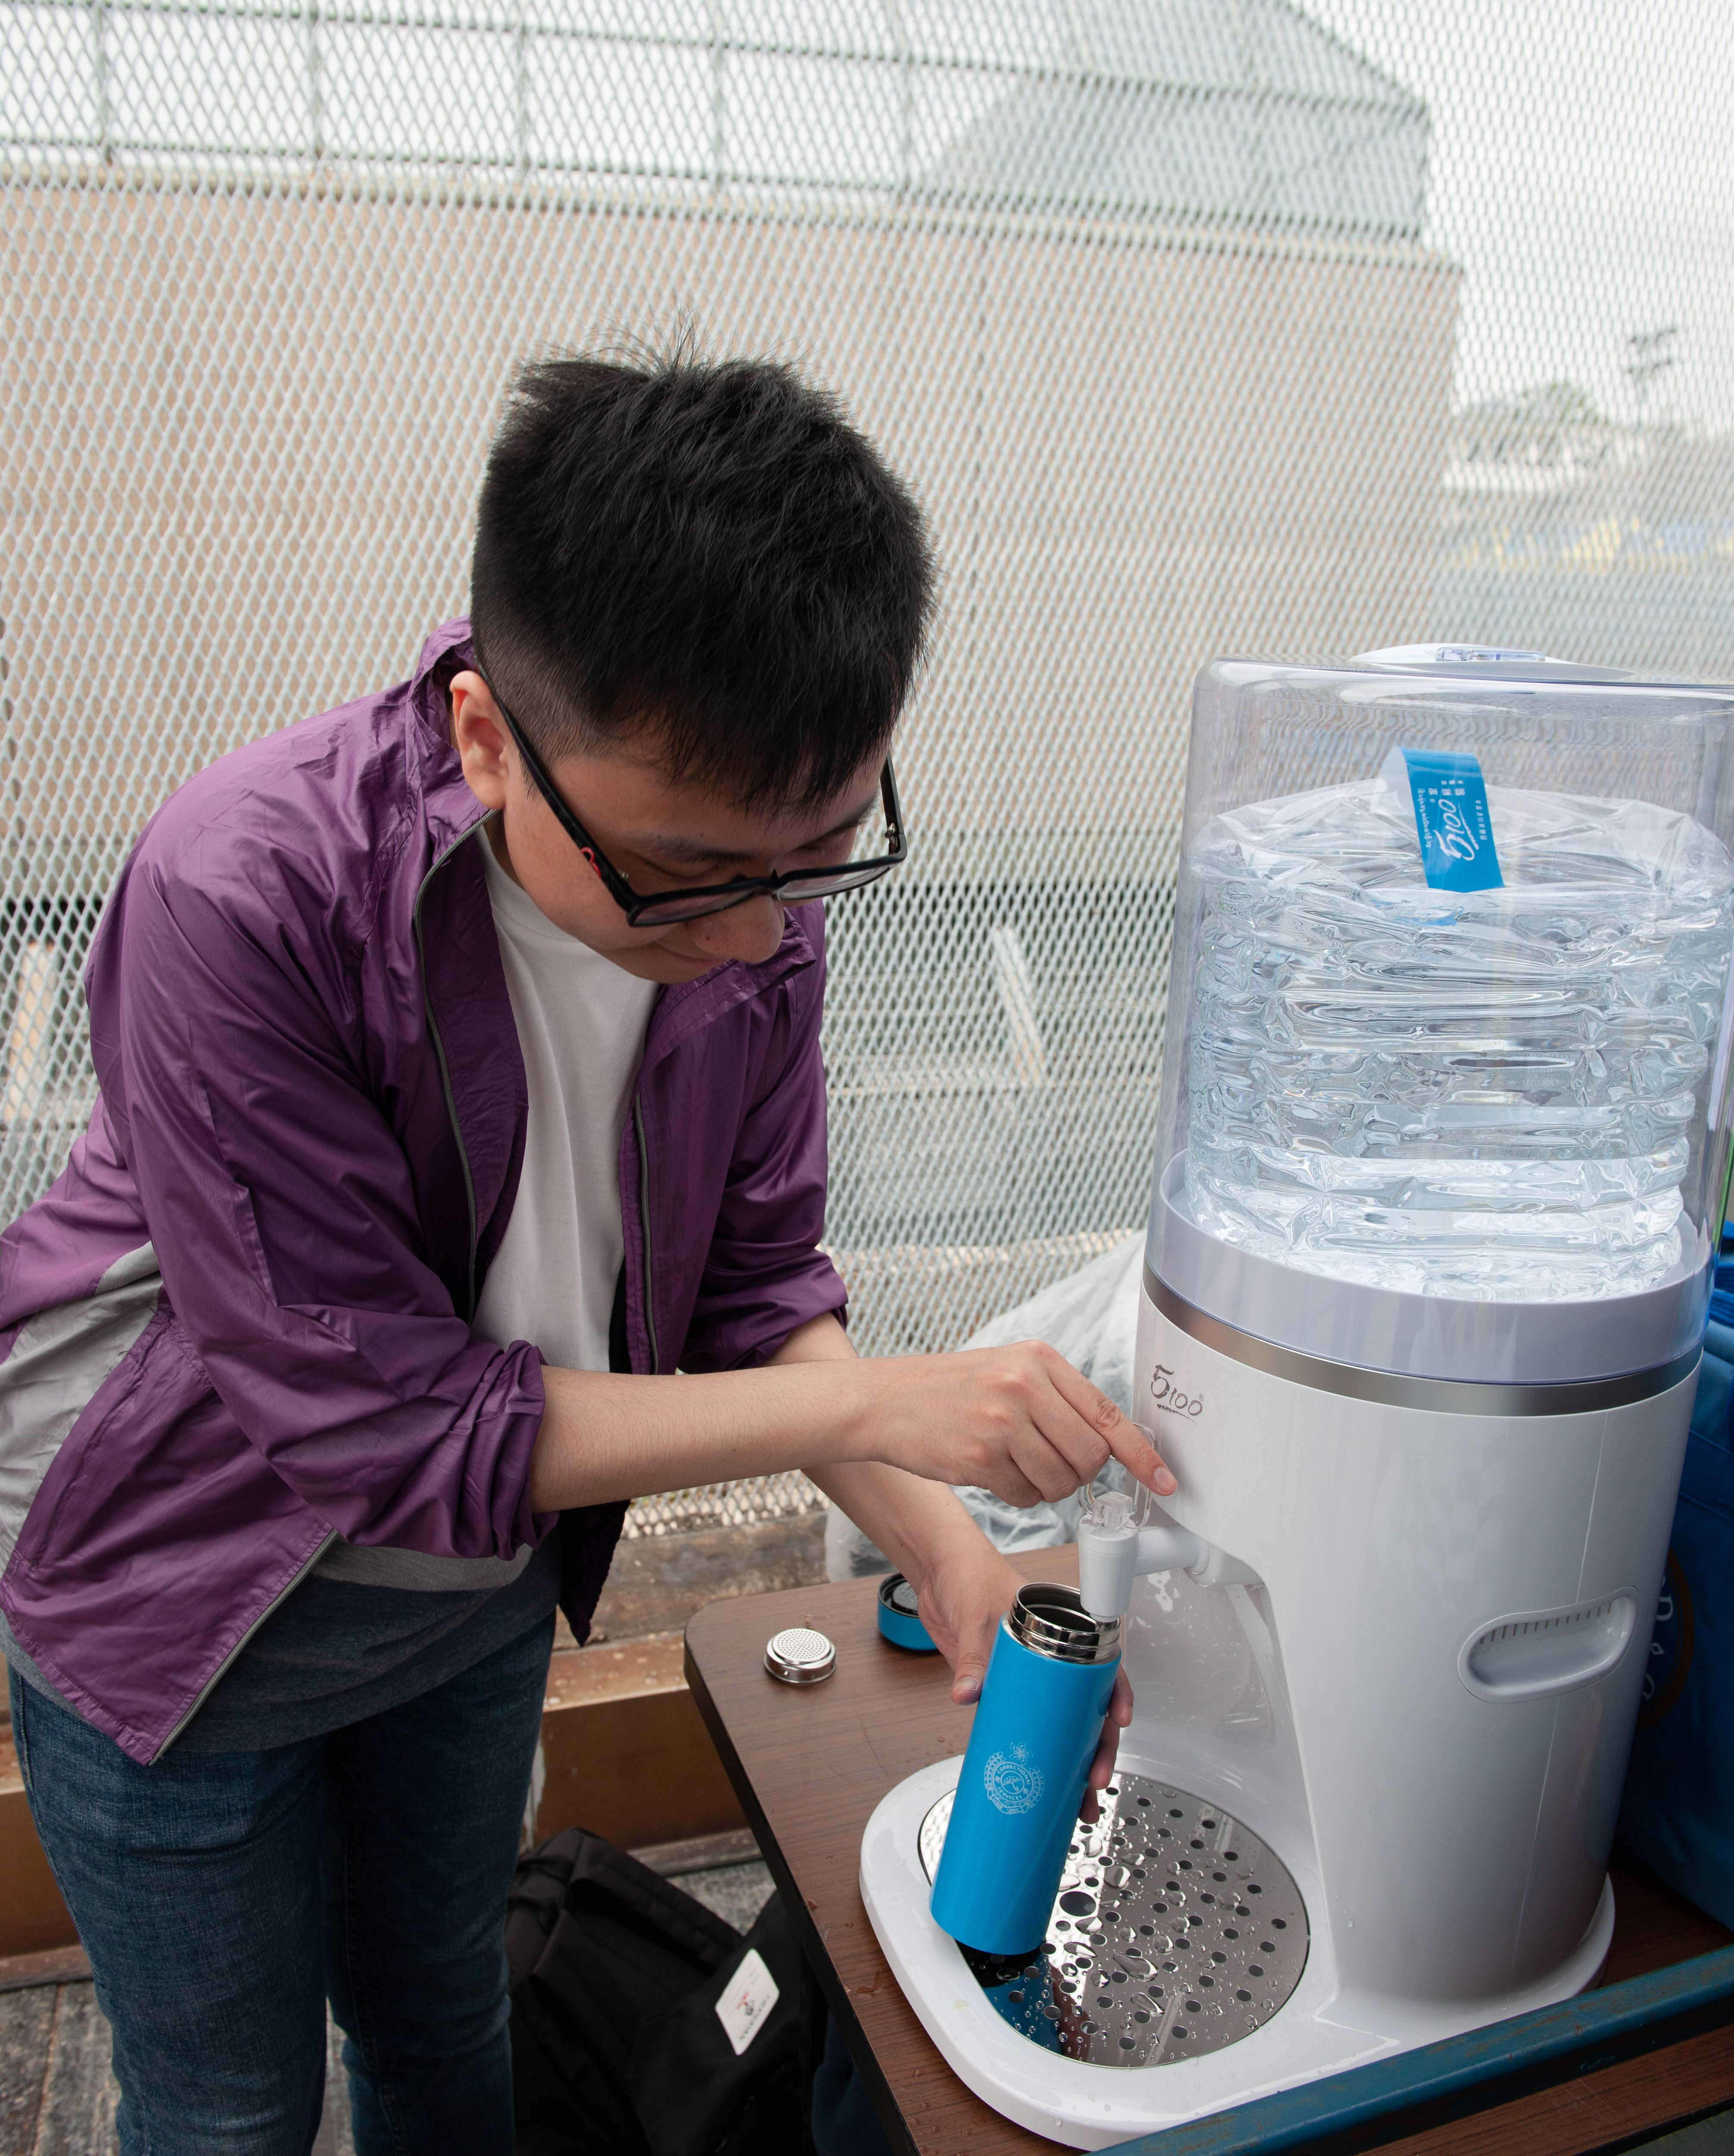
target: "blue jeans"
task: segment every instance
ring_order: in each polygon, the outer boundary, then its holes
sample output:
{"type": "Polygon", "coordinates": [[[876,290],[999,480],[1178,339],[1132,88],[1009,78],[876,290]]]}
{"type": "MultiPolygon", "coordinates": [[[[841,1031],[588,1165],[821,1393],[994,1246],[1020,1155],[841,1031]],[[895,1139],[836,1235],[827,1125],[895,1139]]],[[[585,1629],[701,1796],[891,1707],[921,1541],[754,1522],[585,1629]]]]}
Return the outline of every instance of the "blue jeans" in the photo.
{"type": "Polygon", "coordinates": [[[260,1752],[167,1755],[146,1768],[59,1703],[12,1677],[12,1723],[32,1814],[93,1966],[99,2001],[112,2025],[123,2156],[307,2156],[319,2128],[325,2075],[325,2000],[343,2032],[357,2156],[512,2156],[513,2111],[503,1921],[544,1697],[551,1620],[426,1695],[329,1735],[260,1752]]]}

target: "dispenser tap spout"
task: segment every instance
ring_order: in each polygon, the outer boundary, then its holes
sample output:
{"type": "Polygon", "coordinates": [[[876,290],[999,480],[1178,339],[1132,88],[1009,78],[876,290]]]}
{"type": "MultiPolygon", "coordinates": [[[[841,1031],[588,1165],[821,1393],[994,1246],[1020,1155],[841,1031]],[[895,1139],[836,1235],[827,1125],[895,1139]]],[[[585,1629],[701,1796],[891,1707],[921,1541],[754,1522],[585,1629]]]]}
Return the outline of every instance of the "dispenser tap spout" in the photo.
{"type": "Polygon", "coordinates": [[[1128,1611],[1134,1580],[1141,1575],[1162,1571],[1203,1572],[1213,1554],[1210,1545],[1189,1531],[1172,1524],[1141,1525],[1135,1520],[1132,1498],[1120,1491],[1098,1491],[1080,1522],[1078,1532],[1080,1598],[1085,1610],[1096,1618],[1124,1617],[1128,1611]]]}

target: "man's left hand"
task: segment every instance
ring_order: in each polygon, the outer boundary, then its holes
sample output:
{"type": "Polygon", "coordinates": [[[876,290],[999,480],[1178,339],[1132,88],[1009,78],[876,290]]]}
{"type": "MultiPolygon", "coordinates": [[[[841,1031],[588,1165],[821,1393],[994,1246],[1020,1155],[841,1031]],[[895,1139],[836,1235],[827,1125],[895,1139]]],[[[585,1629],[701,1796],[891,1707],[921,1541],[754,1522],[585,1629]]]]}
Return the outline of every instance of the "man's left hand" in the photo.
{"type": "MultiPolygon", "coordinates": [[[[998,1628],[1025,1579],[983,1537],[971,1546],[954,1547],[916,1589],[922,1623],[953,1669],[952,1700],[959,1705],[973,1703],[979,1697],[998,1628]]],[[[1089,1825],[1099,1816],[1098,1794],[1112,1778],[1120,1731],[1130,1725],[1133,1708],[1131,1688],[1122,1666],[1116,1674],[1101,1737],[1090,1773],[1080,1816],[1089,1825]]]]}

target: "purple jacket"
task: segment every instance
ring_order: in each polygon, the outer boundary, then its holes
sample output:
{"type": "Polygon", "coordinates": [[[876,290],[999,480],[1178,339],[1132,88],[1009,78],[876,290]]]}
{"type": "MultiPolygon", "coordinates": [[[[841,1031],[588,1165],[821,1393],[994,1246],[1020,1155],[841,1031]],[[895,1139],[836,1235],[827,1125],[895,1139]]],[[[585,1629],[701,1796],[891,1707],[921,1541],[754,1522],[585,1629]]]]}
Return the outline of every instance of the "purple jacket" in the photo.
{"type": "MultiPolygon", "coordinates": [[[[0,1599],[16,1640],[82,1715],[146,1763],[174,1738],[236,1651],[334,1537],[443,1555],[509,1557],[556,1523],[529,1507],[528,1469],[544,1402],[534,1344],[499,1348],[471,1333],[477,1291],[510,1215],[526,1137],[526,1080],[474,831],[483,817],[449,741],[444,683],[470,656],[462,620],[429,638],[414,680],[239,749],[191,781],[151,819],[103,916],[85,976],[100,1101],[59,1180],[0,1238],[0,1599]]],[[[843,1285],[820,1250],[826,1170],[821,911],[790,913],[782,947],[764,965],[731,964],[656,998],[620,1154],[627,1337],[634,1370],[720,1369],[762,1362],[803,1322],[844,1305],[843,1285]]],[[[566,1515],[566,1607],[582,1637],[608,1565],[623,1507],[566,1515]]]]}

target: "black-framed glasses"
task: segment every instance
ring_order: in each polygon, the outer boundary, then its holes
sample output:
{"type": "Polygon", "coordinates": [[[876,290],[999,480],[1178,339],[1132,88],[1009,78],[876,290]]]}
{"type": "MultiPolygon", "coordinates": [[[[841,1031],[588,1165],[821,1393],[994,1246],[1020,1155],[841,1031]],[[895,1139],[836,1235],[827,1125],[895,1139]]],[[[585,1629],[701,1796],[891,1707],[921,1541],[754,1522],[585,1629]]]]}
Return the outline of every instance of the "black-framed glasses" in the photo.
{"type": "Polygon", "coordinates": [[[647,895],[639,894],[606,855],[562,797],[523,728],[495,691],[493,699],[532,779],[564,831],[591,863],[631,927],[664,925],[723,911],[763,894],[796,905],[854,890],[880,878],[906,859],[907,848],[894,775],[889,757],[881,771],[880,790],[885,820],[885,852],[823,870],[792,871],[767,877],[738,877],[724,885],[678,889],[647,895]]]}

